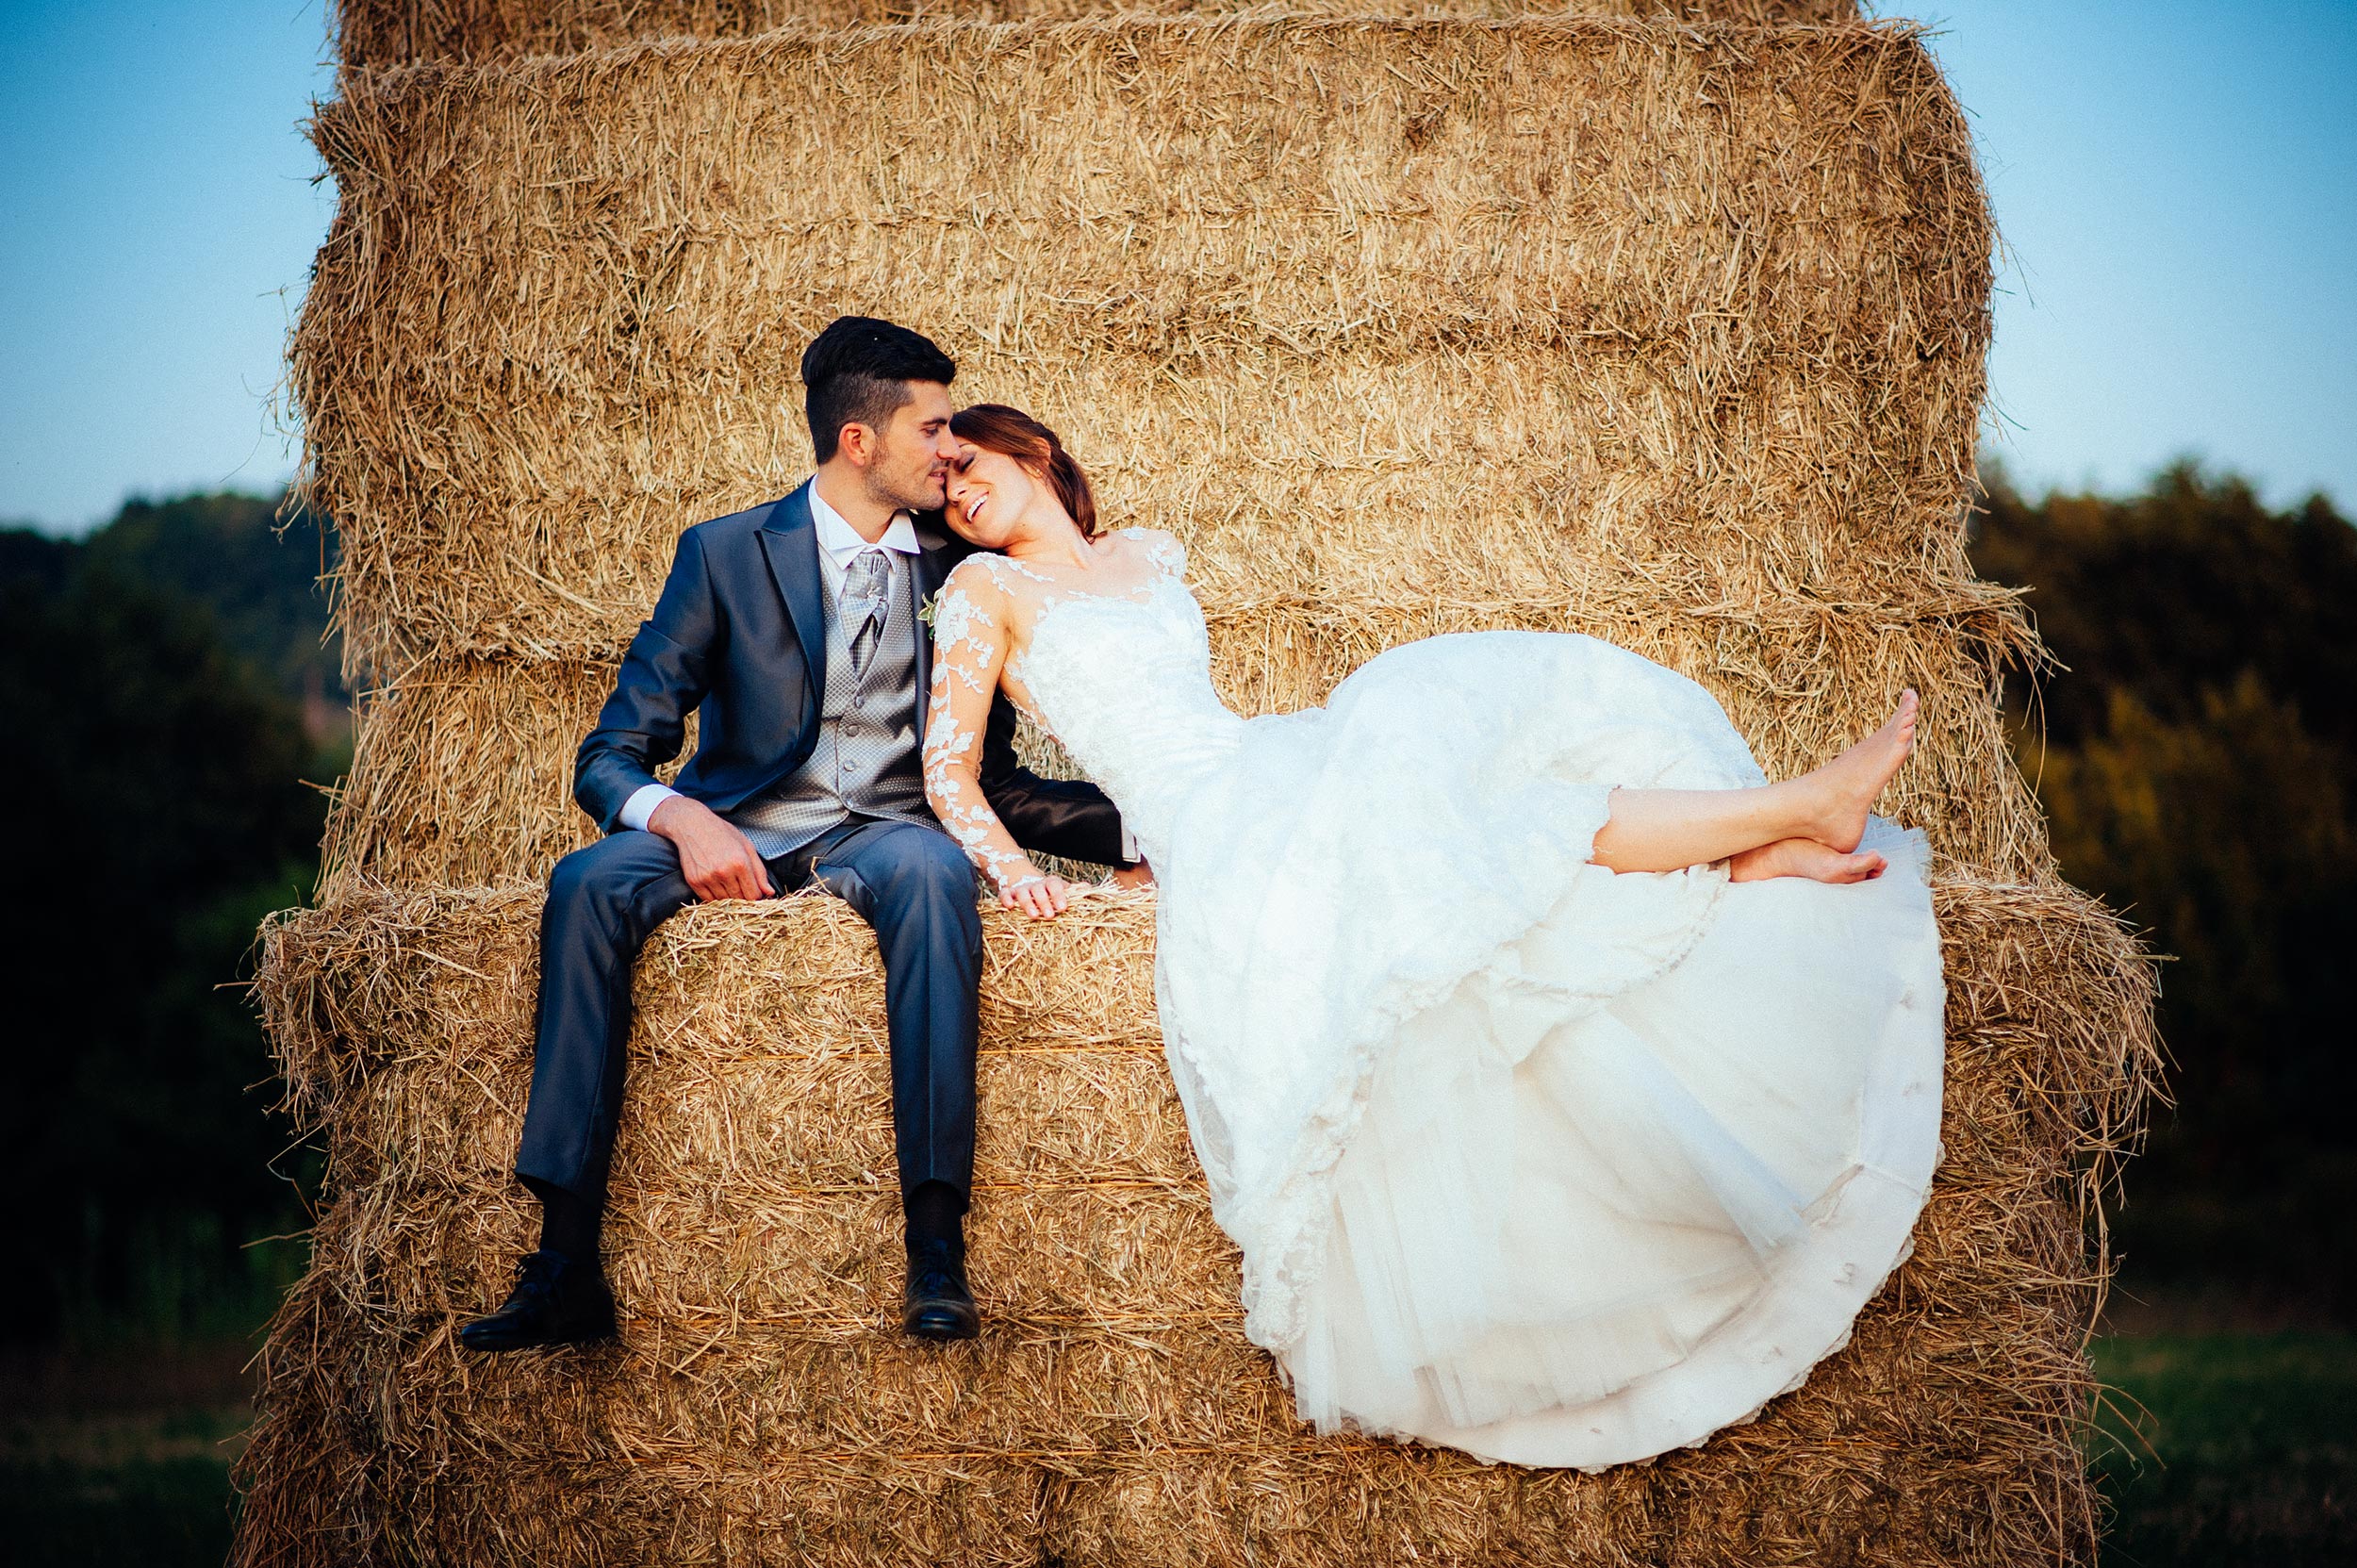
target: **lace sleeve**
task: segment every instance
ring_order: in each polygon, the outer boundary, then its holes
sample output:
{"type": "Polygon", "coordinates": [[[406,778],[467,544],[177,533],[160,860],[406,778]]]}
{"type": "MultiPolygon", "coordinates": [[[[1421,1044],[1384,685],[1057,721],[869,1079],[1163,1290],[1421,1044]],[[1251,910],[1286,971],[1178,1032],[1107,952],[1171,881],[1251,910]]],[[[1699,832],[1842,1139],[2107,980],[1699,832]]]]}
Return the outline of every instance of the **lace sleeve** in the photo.
{"type": "Polygon", "coordinates": [[[1041,876],[993,809],[980,784],[981,751],[999,675],[1007,655],[1011,619],[1004,593],[981,557],[974,557],[954,570],[935,600],[932,613],[933,660],[922,763],[927,800],[943,827],[969,856],[997,892],[1041,876]]]}
{"type": "Polygon", "coordinates": [[[1147,561],[1164,574],[1174,579],[1183,580],[1187,559],[1184,547],[1175,536],[1159,529],[1137,527],[1124,530],[1125,535],[1138,541],[1143,546],[1147,561]]]}

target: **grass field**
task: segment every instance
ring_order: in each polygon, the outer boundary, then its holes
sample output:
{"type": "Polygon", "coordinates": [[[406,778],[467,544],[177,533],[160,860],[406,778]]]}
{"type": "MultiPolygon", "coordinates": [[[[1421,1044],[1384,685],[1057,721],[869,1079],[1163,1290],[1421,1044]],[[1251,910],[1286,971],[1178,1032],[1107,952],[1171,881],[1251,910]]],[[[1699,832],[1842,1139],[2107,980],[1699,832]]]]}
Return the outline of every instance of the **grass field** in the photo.
{"type": "MultiPolygon", "coordinates": [[[[2357,1561],[2357,1333],[2151,1335],[2097,1342],[2097,1371],[2118,1392],[2090,1440],[2090,1458],[2117,1511],[2103,1560],[2114,1568],[2332,1568],[2357,1561]]],[[[232,1517],[227,1474],[247,1415],[214,1378],[164,1377],[154,1386],[181,1392],[169,1408],[144,1409],[118,1380],[96,1410],[74,1410],[74,1378],[45,1378],[42,1399],[0,1404],[0,1558],[22,1568],[126,1564],[145,1568],[218,1568],[227,1549],[232,1517]]]]}
{"type": "Polygon", "coordinates": [[[2357,1335],[2316,1332],[2162,1335],[2098,1341],[2094,1358],[2099,1376],[2116,1390],[2090,1444],[2090,1456],[2116,1512],[2104,1557],[2116,1568],[2343,1568],[2357,1557],[2357,1335]]]}
{"type": "Polygon", "coordinates": [[[132,1414],[8,1416],[0,1440],[0,1557],[21,1568],[79,1568],[121,1564],[128,1568],[219,1568],[230,1541],[232,1498],[227,1473],[249,1416],[244,1407],[233,1406],[132,1414]]]}

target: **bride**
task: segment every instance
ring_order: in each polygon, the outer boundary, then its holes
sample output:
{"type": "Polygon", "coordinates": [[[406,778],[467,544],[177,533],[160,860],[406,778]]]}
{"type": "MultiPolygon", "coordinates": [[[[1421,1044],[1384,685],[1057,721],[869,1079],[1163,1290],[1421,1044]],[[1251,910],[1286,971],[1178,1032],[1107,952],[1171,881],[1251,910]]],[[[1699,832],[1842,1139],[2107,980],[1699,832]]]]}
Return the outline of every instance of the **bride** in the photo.
{"type": "Polygon", "coordinates": [[[1088,480],[1050,430],[1013,408],[983,404],[958,414],[948,521],[976,546],[933,605],[936,650],[923,759],[930,803],[1009,906],[1051,918],[1068,892],[1027,859],[984,801],[975,766],[993,691],[1003,686],[1115,801],[1159,881],[1157,996],[1167,1057],[1220,1223],[1242,1249],[1246,1333],[1282,1363],[1302,1417],[1321,1428],[1404,1436],[1512,1463],[1599,1468],[1697,1444],[1803,1381],[1906,1252],[1937,1152],[1942,986],[1921,837],[1869,815],[1914,741],[1915,694],[1875,733],[1812,774],[1771,785],[1715,701],[1699,685],[1627,652],[1580,635],[1451,634],[1387,651],[1344,680],[1323,709],[1245,720],[1222,706],[1210,679],[1208,634],[1176,539],[1149,529],[1100,530],[1088,480]]]}

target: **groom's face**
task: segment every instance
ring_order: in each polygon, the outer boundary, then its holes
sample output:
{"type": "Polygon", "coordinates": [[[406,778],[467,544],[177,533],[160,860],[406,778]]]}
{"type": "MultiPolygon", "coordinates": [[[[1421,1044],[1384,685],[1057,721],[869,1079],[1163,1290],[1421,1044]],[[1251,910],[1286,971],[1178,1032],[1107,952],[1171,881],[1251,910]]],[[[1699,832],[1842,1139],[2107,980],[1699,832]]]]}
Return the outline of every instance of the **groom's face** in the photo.
{"type": "Polygon", "coordinates": [[[922,512],[941,509],[945,502],[947,479],[957,444],[948,428],[952,410],[947,386],[933,382],[908,383],[910,399],[895,410],[882,432],[875,436],[872,459],[865,466],[865,481],[872,499],[890,506],[922,512]]]}

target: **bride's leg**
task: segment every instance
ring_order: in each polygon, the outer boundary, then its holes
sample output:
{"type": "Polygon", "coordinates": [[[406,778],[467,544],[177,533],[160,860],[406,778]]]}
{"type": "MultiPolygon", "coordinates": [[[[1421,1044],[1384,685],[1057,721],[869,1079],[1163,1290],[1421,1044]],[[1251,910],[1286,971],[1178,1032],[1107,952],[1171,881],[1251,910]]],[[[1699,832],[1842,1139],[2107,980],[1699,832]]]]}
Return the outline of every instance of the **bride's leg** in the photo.
{"type": "MultiPolygon", "coordinates": [[[[1617,789],[1610,796],[1610,817],[1596,836],[1591,861],[1618,872],[1670,871],[1781,847],[1783,840],[1809,840],[1849,859],[1864,833],[1869,807],[1911,751],[1919,704],[1914,691],[1908,690],[1889,721],[1832,762],[1800,778],[1754,788],[1723,790],[1617,789]]],[[[1813,869],[1795,863],[1789,869],[1767,870],[1768,856],[1747,869],[1752,875],[1813,875],[1830,868],[1806,856],[1813,869]]]]}
{"type": "Polygon", "coordinates": [[[1760,787],[1715,790],[1617,789],[1610,795],[1610,817],[1596,836],[1591,861],[1617,872],[1661,872],[1723,860],[1767,844],[1806,834],[1814,812],[1798,780],[1760,787]]]}

